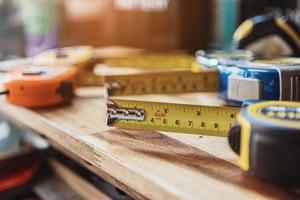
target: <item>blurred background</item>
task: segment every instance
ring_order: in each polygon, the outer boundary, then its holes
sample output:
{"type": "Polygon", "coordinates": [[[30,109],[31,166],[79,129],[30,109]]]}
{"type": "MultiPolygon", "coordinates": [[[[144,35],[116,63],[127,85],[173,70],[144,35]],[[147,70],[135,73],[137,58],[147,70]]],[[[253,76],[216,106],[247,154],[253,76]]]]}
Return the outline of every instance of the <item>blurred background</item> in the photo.
{"type": "Polygon", "coordinates": [[[299,9],[300,5],[300,0],[184,0],[59,0],[0,0],[0,60],[33,55],[44,50],[57,47],[77,45],[90,45],[97,47],[111,45],[119,45],[158,50],[183,49],[193,53],[196,49],[218,48],[225,49],[230,47],[232,34],[237,26],[245,19],[258,14],[271,13],[276,15],[285,14],[292,18],[296,23],[300,23],[299,9]]]}
{"type": "MultiPolygon", "coordinates": [[[[138,49],[115,50],[115,55],[108,49],[99,53],[100,63],[98,67],[101,71],[95,75],[94,65],[96,61],[90,58],[84,63],[77,63],[80,72],[76,81],[85,86],[103,84],[103,80],[98,78],[100,74],[119,72],[114,66],[122,66],[122,60],[116,64],[107,62],[103,63],[107,58],[125,54],[139,54],[141,48],[153,51],[176,50],[182,50],[192,53],[200,49],[220,49],[227,50],[232,48],[232,36],[237,27],[246,19],[261,14],[269,14],[277,16],[287,15],[293,21],[300,26],[300,0],[0,0],[0,61],[19,57],[32,56],[46,50],[61,47],[80,45],[90,45],[94,47],[117,46],[134,47],[138,49]]],[[[55,158],[63,163],[86,180],[105,192],[114,199],[132,200],[129,196],[86,169],[56,150],[51,148],[48,152],[55,158]]],[[[0,154],[6,151],[27,148],[22,142],[22,138],[29,133],[21,128],[10,123],[0,116],[0,154]]],[[[180,67],[185,66],[189,69],[196,58],[184,55],[188,62],[180,62],[172,57],[165,62],[155,57],[142,58],[152,71],[155,67],[159,69],[164,65],[174,67],[174,63],[180,67]],[[151,62],[160,64],[153,65],[151,62]]],[[[278,53],[285,52],[285,47],[295,41],[284,35],[281,40],[273,45],[269,45],[268,41],[259,46],[265,52],[278,53]],[[271,48],[264,48],[265,45],[271,48]]],[[[56,190],[45,193],[58,193],[57,188],[62,188],[65,183],[59,183],[63,186],[58,186],[57,182],[52,181],[54,186],[49,183],[49,187],[56,190]]],[[[124,59],[125,67],[121,70],[123,74],[135,72],[142,69],[126,68],[126,58],[124,59]]],[[[25,194],[30,197],[37,193],[41,184],[37,184],[37,186],[25,194]]],[[[64,59],[64,52],[57,51],[56,57],[64,59]]],[[[296,41],[296,51],[295,55],[300,56],[300,51],[296,41]]],[[[135,60],[130,58],[139,65],[143,64],[139,58],[135,60]]],[[[49,181],[48,176],[39,183],[43,183],[49,181]]],[[[4,73],[0,74],[0,83],[3,79],[4,73]]],[[[45,160],[37,157],[33,154],[34,159],[45,160]]],[[[20,167],[14,162],[12,166],[20,167]]],[[[12,192],[12,196],[20,194],[12,192]]],[[[61,190],[62,195],[67,193],[61,190]]],[[[263,32],[259,26],[259,32],[263,32]]],[[[11,175],[15,173],[13,168],[11,175]]]]}

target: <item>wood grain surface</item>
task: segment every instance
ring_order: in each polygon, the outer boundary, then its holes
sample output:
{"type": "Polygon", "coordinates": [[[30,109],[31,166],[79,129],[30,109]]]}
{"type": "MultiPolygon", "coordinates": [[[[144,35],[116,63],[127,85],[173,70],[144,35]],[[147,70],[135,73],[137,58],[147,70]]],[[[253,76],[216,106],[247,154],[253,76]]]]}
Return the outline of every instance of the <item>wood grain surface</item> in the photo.
{"type": "Polygon", "coordinates": [[[101,199],[102,200],[111,200],[111,198],[94,186],[90,183],[85,180],[77,174],[67,167],[58,161],[54,159],[49,159],[49,164],[51,168],[53,173],[58,177],[67,185],[72,189],[78,193],[83,199],[97,200],[101,199]]]}
{"type": "MultiPolygon", "coordinates": [[[[87,164],[89,168],[116,186],[124,190],[137,199],[260,199],[296,199],[300,198],[299,194],[294,190],[286,189],[266,183],[250,176],[243,172],[236,166],[234,153],[230,149],[225,138],[168,133],[122,130],[108,127],[104,125],[105,113],[105,105],[102,88],[91,88],[77,90],[77,96],[70,105],[63,105],[49,108],[32,110],[9,104],[2,100],[0,102],[0,113],[15,122],[51,140],[55,145],[64,149],[79,160],[87,164]]],[[[130,98],[181,103],[194,103],[211,105],[222,104],[213,93],[199,94],[155,95],[134,96],[130,98]]]]}

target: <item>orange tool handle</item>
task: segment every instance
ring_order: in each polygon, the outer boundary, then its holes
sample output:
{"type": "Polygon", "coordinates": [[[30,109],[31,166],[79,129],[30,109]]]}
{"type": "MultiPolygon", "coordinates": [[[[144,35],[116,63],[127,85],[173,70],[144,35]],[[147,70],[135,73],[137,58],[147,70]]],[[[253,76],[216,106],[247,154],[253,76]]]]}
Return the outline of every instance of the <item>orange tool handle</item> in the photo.
{"type": "Polygon", "coordinates": [[[4,83],[4,89],[9,92],[6,96],[6,100],[10,103],[27,107],[41,107],[55,105],[63,102],[68,101],[72,98],[74,91],[75,83],[75,79],[77,71],[74,67],[66,66],[41,66],[25,65],[27,66],[22,66],[8,73],[5,78],[4,83]]]}

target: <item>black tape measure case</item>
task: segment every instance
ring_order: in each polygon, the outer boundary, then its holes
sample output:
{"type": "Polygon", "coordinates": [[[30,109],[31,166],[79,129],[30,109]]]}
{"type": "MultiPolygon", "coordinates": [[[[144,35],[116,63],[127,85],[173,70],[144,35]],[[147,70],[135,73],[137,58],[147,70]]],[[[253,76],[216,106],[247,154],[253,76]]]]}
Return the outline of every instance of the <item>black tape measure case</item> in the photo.
{"type": "Polygon", "coordinates": [[[299,157],[300,153],[300,103],[276,101],[268,101],[254,104],[242,109],[241,113],[237,118],[237,124],[231,128],[228,139],[231,147],[238,155],[238,163],[241,168],[253,175],[274,183],[289,186],[300,185],[300,161],[299,157]]]}
{"type": "Polygon", "coordinates": [[[258,55],[265,56],[300,56],[300,30],[298,26],[291,20],[287,16],[277,17],[269,15],[259,15],[261,16],[256,16],[245,21],[238,27],[233,36],[233,44],[235,48],[241,49],[245,49],[250,50],[254,52],[258,55]]]}

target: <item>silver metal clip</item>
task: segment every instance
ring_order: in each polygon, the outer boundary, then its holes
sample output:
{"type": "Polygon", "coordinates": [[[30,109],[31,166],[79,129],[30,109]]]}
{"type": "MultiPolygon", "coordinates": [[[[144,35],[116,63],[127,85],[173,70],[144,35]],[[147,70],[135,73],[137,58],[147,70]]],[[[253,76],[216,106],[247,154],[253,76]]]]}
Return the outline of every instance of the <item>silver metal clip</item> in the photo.
{"type": "Polygon", "coordinates": [[[106,125],[110,126],[112,124],[116,121],[119,120],[128,120],[143,121],[145,117],[145,113],[144,109],[132,108],[119,108],[112,100],[108,99],[107,99],[106,103],[107,107],[106,120],[106,125]]]}

